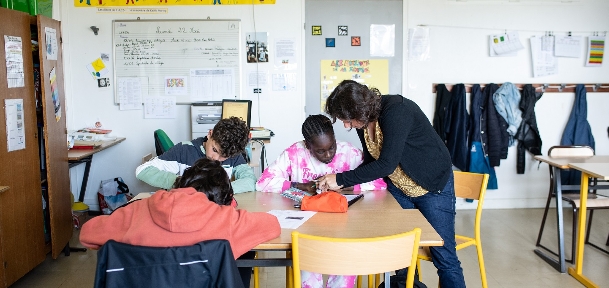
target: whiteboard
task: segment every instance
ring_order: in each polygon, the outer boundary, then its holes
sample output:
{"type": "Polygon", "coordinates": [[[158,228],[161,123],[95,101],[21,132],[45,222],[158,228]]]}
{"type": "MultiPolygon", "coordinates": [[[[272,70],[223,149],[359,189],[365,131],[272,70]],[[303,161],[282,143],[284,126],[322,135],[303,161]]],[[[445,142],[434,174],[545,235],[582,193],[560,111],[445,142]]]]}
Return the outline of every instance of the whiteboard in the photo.
{"type": "MultiPolygon", "coordinates": [[[[141,85],[142,89],[140,97],[175,96],[177,104],[186,104],[194,102],[240,98],[241,53],[240,20],[113,20],[114,84],[119,83],[122,78],[133,77],[142,81],[141,85]]],[[[120,85],[115,85],[115,103],[119,104],[119,98],[135,96],[118,89],[120,85]]]]}

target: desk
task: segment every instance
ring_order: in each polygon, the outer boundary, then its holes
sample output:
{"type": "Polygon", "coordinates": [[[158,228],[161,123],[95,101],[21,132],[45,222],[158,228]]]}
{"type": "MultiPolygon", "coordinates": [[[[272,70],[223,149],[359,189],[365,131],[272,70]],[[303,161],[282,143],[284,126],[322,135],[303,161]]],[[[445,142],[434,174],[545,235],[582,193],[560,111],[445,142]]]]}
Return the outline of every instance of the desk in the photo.
{"type": "MultiPolygon", "coordinates": [[[[418,209],[402,209],[389,192],[382,190],[378,191],[363,191],[364,197],[348,208],[348,213],[317,213],[297,229],[281,229],[281,236],[256,246],[253,250],[291,250],[291,232],[295,230],[304,233],[327,237],[348,238],[359,238],[387,236],[410,231],[417,227],[422,229],[420,241],[420,246],[442,246],[444,242],[418,209]]],[[[253,192],[235,194],[235,198],[238,204],[238,208],[253,212],[266,212],[272,210],[299,210],[293,207],[294,201],[284,197],[277,193],[253,192]]],[[[150,197],[151,193],[139,193],[133,200],[150,197]]]]}
{"type": "Polygon", "coordinates": [[[70,149],[68,152],[68,156],[69,168],[71,168],[80,165],[78,164],[86,163],[83,179],[80,192],[78,199],[79,202],[83,202],[84,198],[90,170],[93,154],[100,152],[119,143],[124,141],[127,138],[121,137],[110,141],[106,141],[99,147],[95,149],[70,149]]]}
{"type": "MultiPolygon", "coordinates": [[[[566,169],[570,168],[569,163],[609,163],[609,156],[597,156],[575,157],[562,157],[536,156],[534,158],[539,161],[547,163],[552,167],[554,176],[553,184],[556,201],[558,248],[559,259],[557,260],[549,256],[538,248],[534,250],[535,253],[561,273],[567,272],[564,254],[564,229],[563,220],[562,197],[562,189],[571,189],[582,188],[571,185],[561,185],[560,170],[566,169]]],[[[584,208],[580,207],[580,211],[584,208]]]]}
{"type": "MultiPolygon", "coordinates": [[[[578,170],[582,172],[580,190],[580,209],[578,223],[579,227],[578,228],[576,254],[575,267],[568,268],[568,273],[580,282],[587,287],[599,287],[582,274],[583,259],[584,253],[584,244],[586,216],[587,210],[588,180],[589,177],[597,178],[603,180],[609,180],[609,160],[607,161],[577,163],[568,163],[569,168],[578,170]]],[[[593,156],[596,157],[609,157],[609,156],[593,156]]]]}

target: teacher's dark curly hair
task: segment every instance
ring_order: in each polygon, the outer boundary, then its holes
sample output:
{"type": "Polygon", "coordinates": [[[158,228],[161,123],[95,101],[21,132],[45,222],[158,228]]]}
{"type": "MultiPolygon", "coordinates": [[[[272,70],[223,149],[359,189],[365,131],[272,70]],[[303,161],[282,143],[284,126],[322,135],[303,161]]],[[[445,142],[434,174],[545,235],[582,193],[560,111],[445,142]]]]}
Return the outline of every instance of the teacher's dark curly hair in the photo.
{"type": "Polygon", "coordinates": [[[362,123],[366,127],[368,123],[376,121],[380,115],[381,101],[381,95],[378,89],[374,88],[370,88],[353,80],[343,80],[333,91],[327,99],[325,108],[325,112],[331,117],[334,123],[337,118],[346,121],[355,120],[362,123]]]}

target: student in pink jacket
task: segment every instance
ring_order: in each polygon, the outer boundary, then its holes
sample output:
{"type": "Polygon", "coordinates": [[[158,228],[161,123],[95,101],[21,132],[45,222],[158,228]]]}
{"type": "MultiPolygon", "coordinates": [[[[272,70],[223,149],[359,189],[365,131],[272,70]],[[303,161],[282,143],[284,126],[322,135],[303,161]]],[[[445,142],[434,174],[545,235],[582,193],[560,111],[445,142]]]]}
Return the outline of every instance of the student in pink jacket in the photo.
{"type": "MultiPolygon", "coordinates": [[[[202,158],[197,161],[177,179],[171,191],[159,190],[150,197],[133,202],[116,210],[110,215],[98,216],[84,223],[80,235],[80,241],[85,247],[97,249],[111,239],[119,242],[135,245],[157,247],[186,246],[193,245],[201,241],[215,239],[225,239],[229,241],[235,258],[239,257],[259,244],[278,237],[281,232],[279,222],[275,216],[265,213],[248,212],[231,207],[233,193],[228,176],[218,161],[202,158]]],[[[249,280],[252,274],[249,267],[245,273],[241,272],[245,287],[249,287],[249,280]]]]}

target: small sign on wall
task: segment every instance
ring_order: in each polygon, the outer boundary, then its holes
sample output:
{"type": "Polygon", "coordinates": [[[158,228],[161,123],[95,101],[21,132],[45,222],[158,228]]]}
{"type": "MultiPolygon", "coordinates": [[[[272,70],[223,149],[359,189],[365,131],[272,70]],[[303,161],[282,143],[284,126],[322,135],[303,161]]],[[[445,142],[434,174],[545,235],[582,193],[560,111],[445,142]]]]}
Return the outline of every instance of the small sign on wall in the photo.
{"type": "Polygon", "coordinates": [[[361,46],[361,40],[360,36],[352,36],[351,39],[351,46],[361,46]]]}
{"type": "Polygon", "coordinates": [[[335,47],[335,38],[327,38],[325,39],[326,45],[326,47],[335,47]]]}
{"type": "Polygon", "coordinates": [[[312,35],[322,35],[322,26],[312,26],[312,35]]]}

